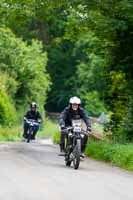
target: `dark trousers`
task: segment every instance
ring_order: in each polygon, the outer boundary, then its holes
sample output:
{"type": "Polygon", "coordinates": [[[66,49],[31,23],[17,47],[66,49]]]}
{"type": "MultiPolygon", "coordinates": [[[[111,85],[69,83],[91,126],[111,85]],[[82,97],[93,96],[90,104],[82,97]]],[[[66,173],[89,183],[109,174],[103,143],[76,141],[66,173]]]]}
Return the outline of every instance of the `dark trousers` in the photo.
{"type": "MultiPolygon", "coordinates": [[[[64,150],[65,145],[65,141],[66,133],[65,134],[62,130],[61,132],[60,139],[60,149],[63,150],[64,150]]],[[[81,139],[81,152],[84,152],[88,141],[88,136],[86,135],[83,136],[85,137],[81,139]]]]}
{"type": "MultiPolygon", "coordinates": [[[[33,133],[33,137],[35,137],[39,129],[39,124],[35,124],[34,126],[33,133]]],[[[24,134],[26,137],[27,133],[27,132],[29,128],[29,125],[25,120],[24,125],[24,134]]]]}

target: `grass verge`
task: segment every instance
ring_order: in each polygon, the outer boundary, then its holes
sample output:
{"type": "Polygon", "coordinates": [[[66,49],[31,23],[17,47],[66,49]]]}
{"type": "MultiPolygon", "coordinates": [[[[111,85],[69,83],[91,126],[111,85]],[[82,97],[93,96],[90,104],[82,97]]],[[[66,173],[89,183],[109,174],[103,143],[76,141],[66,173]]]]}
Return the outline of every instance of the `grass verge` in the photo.
{"type": "Polygon", "coordinates": [[[18,126],[6,127],[0,127],[0,141],[20,141],[22,137],[22,125],[16,125],[18,126]]]}
{"type": "Polygon", "coordinates": [[[114,165],[128,170],[133,171],[133,145],[131,144],[114,144],[109,142],[103,141],[96,141],[90,140],[88,144],[85,152],[87,156],[92,157],[98,160],[102,160],[108,162],[109,162],[114,165]]]}

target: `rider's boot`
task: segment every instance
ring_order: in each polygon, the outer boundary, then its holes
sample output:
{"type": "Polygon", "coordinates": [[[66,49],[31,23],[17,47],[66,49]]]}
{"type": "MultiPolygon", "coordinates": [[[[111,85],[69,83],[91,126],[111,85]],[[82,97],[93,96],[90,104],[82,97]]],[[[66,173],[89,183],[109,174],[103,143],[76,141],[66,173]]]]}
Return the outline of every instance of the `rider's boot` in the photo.
{"type": "Polygon", "coordinates": [[[81,152],[80,156],[81,158],[85,158],[85,154],[81,152]]]}
{"type": "Polygon", "coordinates": [[[62,142],[62,144],[60,144],[60,154],[58,155],[62,156],[65,156],[65,146],[62,142]]]}
{"type": "Polygon", "coordinates": [[[87,145],[82,145],[81,148],[81,152],[80,156],[81,158],[85,158],[85,154],[84,153],[86,146],[87,145]]]}
{"type": "Polygon", "coordinates": [[[83,158],[85,158],[85,154],[84,153],[87,145],[88,137],[89,136],[85,136],[85,137],[82,142],[81,149],[81,153],[80,157],[83,158]]]}

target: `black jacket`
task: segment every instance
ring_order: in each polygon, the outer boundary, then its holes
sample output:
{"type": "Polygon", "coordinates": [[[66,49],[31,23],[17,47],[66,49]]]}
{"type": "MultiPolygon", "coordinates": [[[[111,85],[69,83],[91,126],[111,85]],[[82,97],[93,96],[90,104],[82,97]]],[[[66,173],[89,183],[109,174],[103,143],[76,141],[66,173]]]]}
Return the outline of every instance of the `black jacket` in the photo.
{"type": "Polygon", "coordinates": [[[40,113],[38,112],[40,111],[33,111],[29,110],[24,116],[25,117],[28,119],[32,119],[36,121],[40,120],[38,119],[42,120],[42,117],[40,113]]]}
{"type": "Polygon", "coordinates": [[[73,111],[71,107],[66,107],[68,108],[65,108],[63,112],[62,112],[60,116],[59,121],[60,126],[63,125],[65,125],[67,128],[67,126],[71,126],[72,124],[72,120],[77,119],[82,119],[85,123],[87,127],[91,127],[91,123],[89,118],[87,114],[84,110],[84,109],[80,107],[77,111],[73,111]]]}

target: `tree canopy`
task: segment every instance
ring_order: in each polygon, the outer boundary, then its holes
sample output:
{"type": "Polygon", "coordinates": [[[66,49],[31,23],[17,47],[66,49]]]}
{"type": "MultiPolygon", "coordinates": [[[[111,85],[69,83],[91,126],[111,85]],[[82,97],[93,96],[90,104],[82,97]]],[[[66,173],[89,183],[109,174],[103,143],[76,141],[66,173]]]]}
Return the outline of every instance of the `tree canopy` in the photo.
{"type": "Polygon", "coordinates": [[[88,1],[84,0],[64,0],[60,1],[54,0],[1,0],[0,5],[1,28],[0,39],[0,67],[1,73],[5,77],[9,77],[9,83],[4,82],[5,88],[3,92],[9,97],[8,102],[13,101],[13,104],[22,104],[30,99],[36,98],[40,102],[46,102],[46,109],[50,111],[61,111],[68,103],[69,96],[77,95],[82,98],[83,105],[91,115],[98,116],[102,111],[112,113],[111,119],[114,127],[114,133],[126,134],[128,138],[132,138],[133,126],[133,87],[132,89],[133,76],[133,5],[131,1],[127,0],[114,0],[110,1],[106,0],[101,1],[97,0],[88,1]],[[11,82],[12,87],[7,86],[11,82]],[[50,85],[50,79],[52,84],[50,85]]]}

